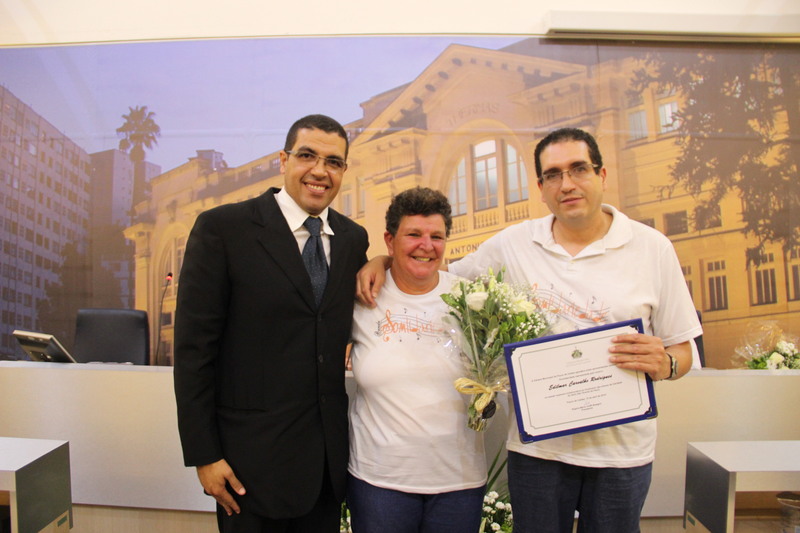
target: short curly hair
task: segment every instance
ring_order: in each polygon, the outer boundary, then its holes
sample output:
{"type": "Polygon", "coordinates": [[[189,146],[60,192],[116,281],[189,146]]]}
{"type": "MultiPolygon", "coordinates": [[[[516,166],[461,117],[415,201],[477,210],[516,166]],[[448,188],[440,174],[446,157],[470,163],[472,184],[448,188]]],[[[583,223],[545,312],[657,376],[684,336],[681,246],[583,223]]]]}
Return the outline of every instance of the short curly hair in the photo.
{"type": "Polygon", "coordinates": [[[452,226],[452,209],[446,196],[437,190],[419,186],[403,191],[394,197],[386,213],[386,231],[395,237],[401,221],[404,216],[412,216],[416,215],[429,216],[438,214],[443,216],[446,230],[446,236],[449,236],[452,226]]]}

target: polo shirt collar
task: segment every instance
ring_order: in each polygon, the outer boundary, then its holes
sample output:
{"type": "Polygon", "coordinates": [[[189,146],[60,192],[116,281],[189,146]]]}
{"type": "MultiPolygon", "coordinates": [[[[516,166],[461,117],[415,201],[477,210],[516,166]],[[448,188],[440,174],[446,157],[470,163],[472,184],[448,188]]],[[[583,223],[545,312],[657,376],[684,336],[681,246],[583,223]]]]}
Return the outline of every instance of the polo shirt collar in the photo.
{"type": "MultiPolygon", "coordinates": [[[[632,239],[632,233],[631,220],[624,214],[611,205],[602,204],[602,211],[612,215],[612,222],[606,235],[602,238],[589,245],[575,257],[600,254],[606,250],[622,247],[632,239]]],[[[552,228],[555,216],[551,213],[535,222],[532,226],[532,240],[547,250],[562,254],[566,253],[561,246],[556,243],[553,236],[552,228]]]]}

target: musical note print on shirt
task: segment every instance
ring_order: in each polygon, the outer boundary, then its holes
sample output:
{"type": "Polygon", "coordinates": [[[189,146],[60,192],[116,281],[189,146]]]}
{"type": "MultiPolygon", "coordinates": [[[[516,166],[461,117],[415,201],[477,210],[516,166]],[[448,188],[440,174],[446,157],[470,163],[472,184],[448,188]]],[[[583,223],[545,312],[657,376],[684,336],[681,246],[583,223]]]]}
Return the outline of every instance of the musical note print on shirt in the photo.
{"type": "Polygon", "coordinates": [[[408,313],[407,309],[403,308],[404,313],[393,313],[391,309],[387,309],[385,317],[377,322],[375,335],[381,337],[386,343],[393,338],[401,342],[404,339],[414,339],[419,340],[423,337],[436,337],[441,338],[445,333],[439,319],[435,320],[428,316],[427,312],[423,312],[421,315],[408,313]]]}
{"type": "Polygon", "coordinates": [[[556,290],[551,284],[551,288],[541,288],[533,287],[536,295],[536,302],[541,308],[577,325],[578,329],[606,324],[610,313],[610,307],[599,301],[596,297],[592,297],[581,305],[572,300],[572,293],[566,293],[556,290]]]}

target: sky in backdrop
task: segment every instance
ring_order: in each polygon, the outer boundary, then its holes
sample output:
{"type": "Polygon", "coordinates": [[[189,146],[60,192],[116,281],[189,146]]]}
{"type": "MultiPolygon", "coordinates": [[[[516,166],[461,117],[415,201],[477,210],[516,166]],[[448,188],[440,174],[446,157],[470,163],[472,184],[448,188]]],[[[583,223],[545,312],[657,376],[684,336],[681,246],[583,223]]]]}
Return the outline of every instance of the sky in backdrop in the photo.
{"type": "Polygon", "coordinates": [[[325,113],[345,124],[363,116],[359,105],[375,95],[414,80],[452,43],[496,50],[523,39],[517,36],[390,36],[382,37],[318,37],[146,42],[14,48],[0,48],[0,83],[89,153],[116,148],[119,140],[115,130],[125,121],[121,118],[133,106],[147,106],[162,131],[156,147],[147,153],[147,160],[161,166],[163,172],[175,168],[197,154],[196,150],[214,149],[223,153],[228,166],[239,166],[281,148],[287,131],[296,118],[313,113],[325,113]]]}

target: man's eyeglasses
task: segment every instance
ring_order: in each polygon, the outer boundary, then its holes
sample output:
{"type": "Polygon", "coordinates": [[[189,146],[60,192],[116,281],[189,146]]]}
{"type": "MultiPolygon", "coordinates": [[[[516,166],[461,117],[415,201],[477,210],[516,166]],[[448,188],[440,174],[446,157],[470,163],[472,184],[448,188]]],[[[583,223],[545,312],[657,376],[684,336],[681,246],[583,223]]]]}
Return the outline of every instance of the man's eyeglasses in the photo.
{"type": "Polygon", "coordinates": [[[541,182],[545,185],[553,186],[562,182],[563,173],[568,173],[571,179],[577,181],[581,181],[589,178],[600,165],[582,163],[563,171],[557,170],[552,170],[545,172],[541,175],[541,182]]]}
{"type": "Polygon", "coordinates": [[[301,164],[311,166],[316,166],[319,160],[322,159],[326,168],[330,171],[335,172],[344,172],[347,168],[347,163],[339,157],[324,157],[308,151],[286,151],[287,154],[294,155],[301,164]]]}

